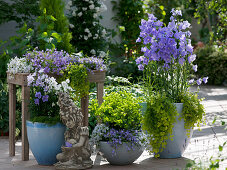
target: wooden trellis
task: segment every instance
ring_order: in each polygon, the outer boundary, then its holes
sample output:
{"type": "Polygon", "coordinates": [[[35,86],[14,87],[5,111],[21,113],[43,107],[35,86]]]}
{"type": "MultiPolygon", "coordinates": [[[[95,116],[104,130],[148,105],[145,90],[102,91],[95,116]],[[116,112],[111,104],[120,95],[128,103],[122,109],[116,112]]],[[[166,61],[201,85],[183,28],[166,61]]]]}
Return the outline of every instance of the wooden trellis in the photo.
{"type": "MultiPolygon", "coordinates": [[[[26,120],[30,120],[30,115],[28,111],[28,107],[30,100],[30,89],[27,85],[27,79],[28,73],[21,73],[13,74],[7,73],[7,80],[9,87],[9,155],[11,156],[15,156],[15,137],[16,115],[16,85],[20,85],[22,88],[22,142],[22,160],[25,161],[29,160],[29,146],[27,137],[26,120]]],[[[93,71],[93,73],[88,73],[88,78],[89,82],[93,82],[97,84],[97,95],[98,103],[101,104],[103,100],[103,93],[105,77],[105,71],[93,71]]],[[[84,116],[84,126],[88,126],[88,114],[89,96],[87,96],[82,99],[81,100],[81,106],[82,112],[84,116]]]]}

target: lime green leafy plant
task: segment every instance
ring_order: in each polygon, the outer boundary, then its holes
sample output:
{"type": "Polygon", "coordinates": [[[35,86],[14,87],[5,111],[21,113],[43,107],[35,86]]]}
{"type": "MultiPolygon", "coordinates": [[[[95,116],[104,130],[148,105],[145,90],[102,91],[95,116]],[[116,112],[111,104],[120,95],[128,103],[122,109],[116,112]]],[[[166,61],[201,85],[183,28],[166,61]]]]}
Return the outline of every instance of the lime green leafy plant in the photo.
{"type": "Polygon", "coordinates": [[[104,97],[104,101],[98,109],[96,110],[95,115],[96,116],[100,119],[102,123],[107,124],[108,124],[110,128],[113,128],[117,130],[121,129],[130,130],[139,130],[141,127],[141,123],[142,119],[141,110],[140,111],[141,106],[138,103],[140,100],[134,97],[129,93],[125,91],[124,91],[117,92],[113,92],[108,95],[104,97]]]}
{"type": "Polygon", "coordinates": [[[87,69],[83,64],[72,64],[68,66],[64,73],[64,80],[65,78],[70,80],[70,86],[75,90],[74,92],[75,100],[78,100],[84,97],[89,94],[89,85],[87,69]]]}

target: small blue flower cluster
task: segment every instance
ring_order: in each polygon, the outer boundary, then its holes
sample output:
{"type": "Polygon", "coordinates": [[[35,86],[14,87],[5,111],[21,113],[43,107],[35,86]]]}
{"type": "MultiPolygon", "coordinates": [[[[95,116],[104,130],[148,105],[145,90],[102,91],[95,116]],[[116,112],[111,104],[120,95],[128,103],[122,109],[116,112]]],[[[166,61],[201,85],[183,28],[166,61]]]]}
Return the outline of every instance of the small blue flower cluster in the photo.
{"type": "Polygon", "coordinates": [[[65,81],[60,84],[59,85],[54,77],[50,77],[51,74],[56,75],[62,75],[63,73],[70,64],[84,64],[84,67],[86,67],[88,71],[97,70],[98,70],[102,71],[106,69],[106,67],[102,58],[94,57],[83,58],[83,57],[82,53],[78,53],[73,55],[70,55],[64,51],[60,51],[47,49],[46,51],[38,51],[37,48],[30,52],[26,53],[25,56],[28,62],[31,63],[34,73],[29,75],[28,78],[28,84],[29,86],[33,86],[39,88],[39,90],[42,90],[36,92],[34,101],[36,105],[40,105],[39,104],[41,98],[43,102],[47,102],[49,96],[46,94],[54,90],[56,92],[60,91],[64,91],[66,92],[72,89],[68,86],[69,80],[65,81]],[[47,95],[41,95],[41,91],[47,95]]]}
{"type": "Polygon", "coordinates": [[[124,130],[126,129],[117,130],[113,128],[110,129],[109,127],[103,124],[98,124],[93,131],[90,140],[93,145],[96,144],[98,144],[99,141],[105,141],[113,147],[112,154],[115,155],[116,153],[116,149],[118,145],[123,145],[121,144],[126,143],[128,147],[126,148],[129,150],[134,150],[134,146],[146,146],[148,143],[148,139],[146,135],[140,130],[124,130]]]}

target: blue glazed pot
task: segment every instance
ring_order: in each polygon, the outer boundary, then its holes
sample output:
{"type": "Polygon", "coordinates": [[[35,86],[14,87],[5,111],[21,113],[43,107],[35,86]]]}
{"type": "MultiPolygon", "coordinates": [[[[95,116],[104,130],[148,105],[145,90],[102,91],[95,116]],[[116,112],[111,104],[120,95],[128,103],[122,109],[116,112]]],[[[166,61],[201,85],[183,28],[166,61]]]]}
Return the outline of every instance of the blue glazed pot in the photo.
{"type": "Polygon", "coordinates": [[[188,136],[185,128],[184,127],[184,120],[182,117],[179,121],[180,116],[181,118],[182,116],[183,103],[174,103],[177,109],[177,111],[179,114],[180,115],[176,117],[176,123],[174,124],[173,131],[173,140],[168,139],[166,147],[164,148],[162,152],[159,152],[160,158],[177,158],[181,157],[189,143],[191,137],[193,132],[193,129],[190,129],[190,132],[188,136]]]}
{"type": "Polygon", "coordinates": [[[38,163],[38,164],[43,165],[52,165],[57,162],[56,155],[61,152],[61,146],[64,145],[64,135],[65,129],[66,129],[64,125],[60,123],[55,124],[57,125],[49,126],[44,123],[40,123],[36,122],[34,123],[30,121],[26,121],[27,129],[27,134],[30,148],[32,152],[38,163]]]}

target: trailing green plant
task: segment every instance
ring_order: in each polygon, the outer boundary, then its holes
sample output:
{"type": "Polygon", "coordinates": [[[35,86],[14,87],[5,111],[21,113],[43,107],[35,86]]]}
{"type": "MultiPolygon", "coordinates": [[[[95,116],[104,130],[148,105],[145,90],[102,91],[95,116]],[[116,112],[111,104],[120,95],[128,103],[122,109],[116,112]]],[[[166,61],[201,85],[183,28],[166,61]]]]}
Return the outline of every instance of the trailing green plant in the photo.
{"type": "Polygon", "coordinates": [[[107,49],[108,43],[107,37],[108,37],[107,29],[106,29],[99,23],[102,18],[100,14],[100,13],[104,12],[107,9],[105,5],[102,0],[91,0],[87,1],[75,0],[69,0],[68,3],[66,7],[69,11],[68,18],[69,18],[70,26],[70,30],[72,33],[73,38],[71,42],[76,49],[76,53],[77,52],[83,51],[84,54],[88,56],[96,56],[105,57],[107,49]]]}
{"type": "Polygon", "coordinates": [[[198,94],[195,94],[190,92],[186,92],[180,96],[181,100],[181,103],[183,103],[183,109],[182,111],[185,124],[184,125],[185,129],[189,132],[192,127],[194,127],[195,124],[197,124],[197,126],[200,126],[200,123],[204,123],[205,122],[203,119],[205,115],[205,111],[204,107],[201,103],[201,101],[204,99],[199,99],[198,96],[198,94]]]}
{"type": "Polygon", "coordinates": [[[43,15],[41,15],[40,22],[38,33],[41,34],[45,37],[49,37],[50,42],[51,40],[50,36],[55,38],[58,42],[55,49],[62,50],[69,52],[69,53],[74,51],[71,44],[70,43],[72,36],[70,32],[69,31],[69,23],[65,15],[64,14],[64,8],[65,6],[64,1],[60,0],[41,0],[40,3],[40,8],[42,12],[43,10],[43,15]],[[47,31],[53,30],[55,32],[48,32],[50,33],[49,35],[47,31]],[[47,32],[47,35],[45,35],[45,32],[47,32]]]}
{"type": "Polygon", "coordinates": [[[201,48],[197,48],[195,51],[197,58],[195,61],[195,62],[198,66],[198,71],[196,75],[201,76],[208,74],[209,76],[209,84],[220,85],[221,85],[227,81],[227,52],[226,52],[220,48],[221,46],[220,47],[212,45],[206,45],[205,47],[201,48]]]}
{"type": "Polygon", "coordinates": [[[141,123],[142,119],[141,110],[140,111],[141,106],[138,103],[140,100],[134,97],[129,93],[125,91],[121,91],[117,92],[113,92],[104,97],[104,101],[101,105],[96,111],[95,114],[100,122],[101,122],[108,125],[108,126],[117,130],[123,129],[128,130],[139,130],[141,127],[141,123]]]}
{"type": "Polygon", "coordinates": [[[83,64],[70,64],[66,69],[64,73],[64,79],[66,78],[70,80],[70,85],[74,90],[75,101],[76,100],[78,100],[84,97],[89,94],[89,88],[88,73],[86,67],[85,68],[83,64]]]}
{"type": "Polygon", "coordinates": [[[172,102],[169,98],[162,94],[151,95],[147,100],[147,109],[144,116],[143,123],[143,130],[147,131],[151,136],[152,136],[150,140],[150,144],[152,147],[152,152],[156,153],[156,157],[160,156],[157,153],[165,148],[167,139],[171,139],[173,137],[172,134],[172,130],[177,117],[174,116],[178,115],[178,114],[175,107],[172,103],[172,102]]]}

